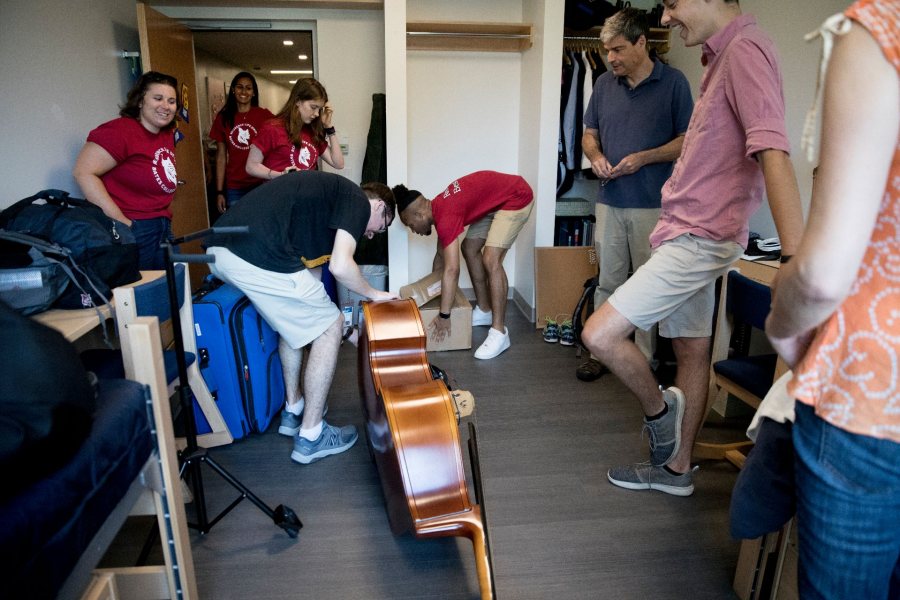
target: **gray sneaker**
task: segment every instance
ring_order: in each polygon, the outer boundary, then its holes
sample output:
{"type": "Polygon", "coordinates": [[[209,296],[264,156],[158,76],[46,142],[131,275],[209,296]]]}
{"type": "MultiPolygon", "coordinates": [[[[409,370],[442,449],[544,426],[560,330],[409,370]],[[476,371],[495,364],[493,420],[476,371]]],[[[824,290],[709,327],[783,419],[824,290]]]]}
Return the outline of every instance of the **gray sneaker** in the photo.
{"type": "Polygon", "coordinates": [[[277,433],[288,436],[293,436],[297,435],[301,427],[302,419],[302,409],[300,415],[294,415],[285,408],[281,412],[281,418],[280,425],[277,433]]]}
{"type": "Polygon", "coordinates": [[[652,465],[648,463],[637,463],[639,464],[610,468],[607,474],[608,480],[613,484],[619,487],[635,490],[654,489],[669,494],[679,496],[691,496],[694,490],[692,477],[696,467],[681,475],[674,475],[668,472],[664,467],[652,465]]]}
{"type": "Polygon", "coordinates": [[[353,446],[359,437],[356,428],[351,425],[340,427],[333,426],[323,421],[323,429],[317,440],[311,441],[298,435],[294,440],[294,449],[291,455],[291,459],[302,464],[309,464],[327,456],[344,452],[353,446]]]}
{"type": "MultiPolygon", "coordinates": [[[[281,413],[281,421],[278,429],[278,433],[287,436],[295,436],[300,432],[302,421],[305,401],[301,397],[301,411],[299,415],[295,415],[284,408],[281,413]]],[[[323,418],[328,412],[328,406],[326,403],[323,413],[323,418]]]]}
{"type": "Polygon", "coordinates": [[[653,421],[649,421],[644,417],[644,430],[649,433],[650,455],[650,463],[654,466],[663,466],[669,463],[676,455],[681,445],[681,429],[685,407],[685,397],[681,390],[673,386],[663,390],[663,399],[668,409],[667,413],[662,417],[653,421]]]}

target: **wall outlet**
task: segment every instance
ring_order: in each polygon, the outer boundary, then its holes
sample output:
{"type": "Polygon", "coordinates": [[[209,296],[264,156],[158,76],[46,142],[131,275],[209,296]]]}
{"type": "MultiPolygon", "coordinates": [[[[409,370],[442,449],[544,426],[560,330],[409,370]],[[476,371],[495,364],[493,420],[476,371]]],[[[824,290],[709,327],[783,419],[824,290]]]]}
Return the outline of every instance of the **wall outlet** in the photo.
{"type": "Polygon", "coordinates": [[[345,155],[345,156],[349,154],[349,144],[347,143],[341,143],[340,145],[342,154],[345,155]]]}

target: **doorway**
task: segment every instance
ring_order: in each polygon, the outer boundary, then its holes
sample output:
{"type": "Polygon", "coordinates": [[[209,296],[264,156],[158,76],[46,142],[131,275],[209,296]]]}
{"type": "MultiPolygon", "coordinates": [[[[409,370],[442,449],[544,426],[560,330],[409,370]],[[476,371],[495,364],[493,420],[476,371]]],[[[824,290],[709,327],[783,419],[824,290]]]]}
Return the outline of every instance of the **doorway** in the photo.
{"type": "Polygon", "coordinates": [[[254,75],[259,89],[259,105],[277,114],[287,100],[292,86],[298,78],[316,77],[315,23],[301,22],[273,24],[269,21],[218,22],[181,20],[183,24],[192,30],[198,103],[203,108],[200,112],[200,122],[207,186],[207,207],[211,225],[220,216],[216,204],[215,173],[216,143],[209,139],[209,131],[215,116],[224,104],[233,75],[243,70],[254,75]],[[274,26],[287,28],[273,30],[274,26]]]}

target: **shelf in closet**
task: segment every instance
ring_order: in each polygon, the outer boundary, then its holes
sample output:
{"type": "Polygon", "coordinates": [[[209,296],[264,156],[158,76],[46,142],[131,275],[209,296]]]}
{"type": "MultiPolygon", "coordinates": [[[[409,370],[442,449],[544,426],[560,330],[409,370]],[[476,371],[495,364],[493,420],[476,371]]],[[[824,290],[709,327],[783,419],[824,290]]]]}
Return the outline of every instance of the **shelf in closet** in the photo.
{"type": "Polygon", "coordinates": [[[523,51],[531,47],[533,42],[533,25],[524,23],[427,22],[407,22],[407,50],[483,51],[496,52],[516,52],[523,51]]]}

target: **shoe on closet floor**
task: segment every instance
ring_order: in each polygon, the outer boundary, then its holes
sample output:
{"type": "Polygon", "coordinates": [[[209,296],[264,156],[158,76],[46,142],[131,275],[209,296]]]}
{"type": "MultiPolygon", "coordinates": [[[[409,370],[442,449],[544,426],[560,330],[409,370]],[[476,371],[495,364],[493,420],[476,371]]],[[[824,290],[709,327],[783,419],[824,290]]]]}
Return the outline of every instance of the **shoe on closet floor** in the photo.
{"type": "Polygon", "coordinates": [[[543,338],[546,343],[556,343],[560,341],[559,328],[557,321],[549,317],[545,317],[545,327],[543,330],[543,338]]]}
{"type": "Polygon", "coordinates": [[[592,382],[598,379],[605,374],[609,372],[607,368],[600,361],[590,358],[576,369],[576,376],[580,381],[592,382]]]}
{"type": "Polygon", "coordinates": [[[473,309],[472,316],[472,326],[492,326],[492,311],[484,311],[476,304],[473,309]]]}
{"type": "Polygon", "coordinates": [[[291,459],[302,464],[309,464],[327,456],[341,453],[351,448],[359,438],[355,426],[349,425],[341,427],[334,426],[322,421],[322,432],[316,440],[311,441],[299,435],[294,438],[294,449],[291,455],[291,459]]]}
{"type": "Polygon", "coordinates": [[[610,468],[607,474],[608,479],[612,484],[625,489],[638,490],[651,489],[677,496],[689,496],[693,494],[694,488],[692,477],[696,467],[683,474],[672,474],[665,467],[652,465],[648,463],[638,463],[638,464],[610,468]]]}
{"type": "Polygon", "coordinates": [[[476,358],[485,360],[494,358],[510,347],[510,341],[508,333],[508,329],[504,326],[504,331],[501,332],[493,328],[490,329],[487,337],[483,343],[476,351],[474,355],[476,358]]]}
{"type": "Polygon", "coordinates": [[[575,335],[571,319],[566,319],[560,324],[559,343],[564,346],[573,346],[575,343],[575,335]]]}

